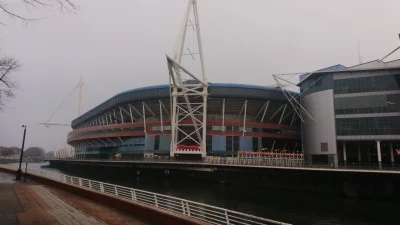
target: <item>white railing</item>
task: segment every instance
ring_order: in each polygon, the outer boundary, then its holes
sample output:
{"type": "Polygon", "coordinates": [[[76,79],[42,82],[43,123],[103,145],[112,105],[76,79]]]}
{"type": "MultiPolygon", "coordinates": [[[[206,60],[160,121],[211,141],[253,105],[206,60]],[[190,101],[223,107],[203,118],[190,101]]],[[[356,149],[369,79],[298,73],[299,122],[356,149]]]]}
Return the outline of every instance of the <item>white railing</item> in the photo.
{"type": "Polygon", "coordinates": [[[31,169],[28,168],[28,173],[59,181],[65,183],[82,187],[87,188],[93,191],[109,194],[127,200],[147,204],[151,206],[181,214],[201,220],[214,224],[224,224],[228,225],[239,224],[259,225],[264,224],[288,224],[255,216],[230,210],[213,206],[187,200],[165,195],[150,192],[112,184],[66,175],[51,172],[43,170],[31,169]]]}

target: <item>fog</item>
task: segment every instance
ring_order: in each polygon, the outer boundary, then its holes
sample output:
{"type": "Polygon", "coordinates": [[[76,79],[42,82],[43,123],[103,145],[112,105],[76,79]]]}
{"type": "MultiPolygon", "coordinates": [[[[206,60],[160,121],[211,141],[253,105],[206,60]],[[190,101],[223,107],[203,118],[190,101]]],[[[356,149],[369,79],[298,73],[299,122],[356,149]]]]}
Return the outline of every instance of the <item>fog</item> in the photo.
{"type": "MultiPolygon", "coordinates": [[[[22,124],[27,125],[26,146],[41,146],[47,151],[67,147],[66,140],[70,127],[56,127],[47,128],[37,123],[46,121],[61,102],[73,89],[82,75],[84,80],[82,104],[83,111],[87,111],[119,92],[143,86],[168,83],[168,75],[165,54],[172,51],[183,18],[187,0],[122,0],[116,1],[96,0],[74,1],[81,9],[75,14],[62,13],[55,9],[34,9],[30,12],[20,5],[12,5],[13,9],[26,15],[40,19],[26,24],[10,18],[0,11],[0,20],[7,25],[0,27],[0,43],[1,55],[14,56],[24,66],[12,75],[20,83],[17,98],[10,102],[0,113],[0,146],[20,146],[22,139],[22,124]]],[[[400,45],[398,34],[400,25],[400,1],[357,1],[335,0],[330,1],[310,0],[297,1],[235,0],[198,0],[205,64],[208,80],[212,82],[225,82],[263,85],[274,84],[272,74],[311,71],[337,64],[348,66],[358,64],[357,42],[359,42],[363,62],[381,58],[400,45]]],[[[55,123],[69,123],[78,116],[78,95],[75,91],[51,120],[55,123]]],[[[400,53],[389,56],[388,61],[400,58],[400,53]]]]}

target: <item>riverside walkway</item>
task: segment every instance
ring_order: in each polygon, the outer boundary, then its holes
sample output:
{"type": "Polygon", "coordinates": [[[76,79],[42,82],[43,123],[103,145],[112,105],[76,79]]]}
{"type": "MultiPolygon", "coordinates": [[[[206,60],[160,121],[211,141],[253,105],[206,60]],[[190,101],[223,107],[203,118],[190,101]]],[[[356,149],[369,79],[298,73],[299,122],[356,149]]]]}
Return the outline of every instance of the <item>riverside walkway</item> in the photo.
{"type": "MultiPolygon", "coordinates": [[[[28,169],[27,178],[40,183],[33,183],[15,182],[13,176],[0,172],[3,180],[9,183],[0,190],[0,196],[15,205],[11,208],[4,204],[0,209],[0,216],[4,211],[10,220],[9,224],[33,225],[40,224],[68,225],[127,224],[165,224],[184,225],[229,224],[258,225],[264,224],[287,225],[287,223],[272,220],[213,206],[174,197],[93,180],[35,169],[28,169]],[[18,200],[20,204],[15,204],[18,200]]],[[[0,166],[0,171],[15,174],[15,168],[8,166],[0,166]]]]}
{"type": "Polygon", "coordinates": [[[141,225],[150,224],[138,219],[131,215],[117,211],[105,206],[97,204],[87,199],[53,188],[44,186],[34,182],[28,181],[26,184],[21,181],[15,181],[15,177],[9,173],[0,172],[0,212],[1,224],[14,225],[102,225],[109,224],[115,225],[126,224],[141,225]]]}

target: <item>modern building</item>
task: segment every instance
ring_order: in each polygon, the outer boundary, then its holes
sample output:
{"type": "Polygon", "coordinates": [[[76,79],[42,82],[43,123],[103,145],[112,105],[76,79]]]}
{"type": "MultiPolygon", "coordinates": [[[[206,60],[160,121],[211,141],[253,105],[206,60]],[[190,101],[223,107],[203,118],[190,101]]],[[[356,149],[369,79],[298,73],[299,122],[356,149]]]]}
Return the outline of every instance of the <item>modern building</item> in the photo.
{"type": "Polygon", "coordinates": [[[377,60],[348,68],[341,65],[338,65],[308,74],[301,75],[299,84],[301,96],[301,103],[311,115],[315,121],[305,116],[305,122],[302,126],[302,138],[305,161],[309,163],[327,163],[337,166],[343,164],[363,163],[392,164],[400,161],[400,60],[385,62],[377,60]]]}
{"type": "MultiPolygon", "coordinates": [[[[116,95],[72,121],[73,130],[68,135],[68,143],[75,148],[75,158],[103,158],[116,157],[127,158],[149,156],[170,156],[171,140],[171,90],[169,85],[160,85],[133,89],[116,95]]],[[[206,145],[207,155],[236,155],[238,151],[257,152],[261,151],[302,152],[300,129],[300,121],[285,96],[279,88],[252,85],[217,83],[210,83],[208,90],[207,108],[206,145]]],[[[189,138],[180,143],[189,151],[197,145],[189,138]]],[[[190,118],[181,118],[184,122],[181,129],[186,133],[194,135],[194,131],[184,127],[184,123],[194,123],[190,118]]],[[[185,156],[183,152],[173,156],[185,156]]],[[[195,97],[190,97],[192,102],[196,101],[195,97]]]]}

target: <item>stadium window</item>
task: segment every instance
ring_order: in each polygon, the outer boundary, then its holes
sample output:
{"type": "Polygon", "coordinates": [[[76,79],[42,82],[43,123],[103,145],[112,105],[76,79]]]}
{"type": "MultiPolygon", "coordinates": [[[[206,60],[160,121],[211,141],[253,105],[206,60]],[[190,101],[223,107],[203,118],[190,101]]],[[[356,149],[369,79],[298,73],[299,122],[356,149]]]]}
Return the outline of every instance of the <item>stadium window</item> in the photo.
{"type": "Polygon", "coordinates": [[[159,150],[160,144],[160,136],[155,136],[154,149],[155,150],[159,150]]]}
{"type": "Polygon", "coordinates": [[[226,136],[226,151],[232,151],[232,144],[233,140],[232,136],[226,136]]]}
{"type": "Polygon", "coordinates": [[[206,136],[206,150],[208,151],[212,151],[212,136],[206,136]]]}
{"type": "Polygon", "coordinates": [[[134,142],[133,146],[145,146],[145,137],[143,136],[137,136],[133,138],[133,144],[134,142]]]}
{"type": "Polygon", "coordinates": [[[238,136],[234,136],[233,139],[233,149],[234,151],[238,151],[240,147],[240,137],[238,136]]]}
{"type": "Polygon", "coordinates": [[[258,151],[258,146],[259,148],[258,143],[258,138],[257,137],[253,137],[252,139],[253,145],[253,151],[256,152],[258,151]]]}

